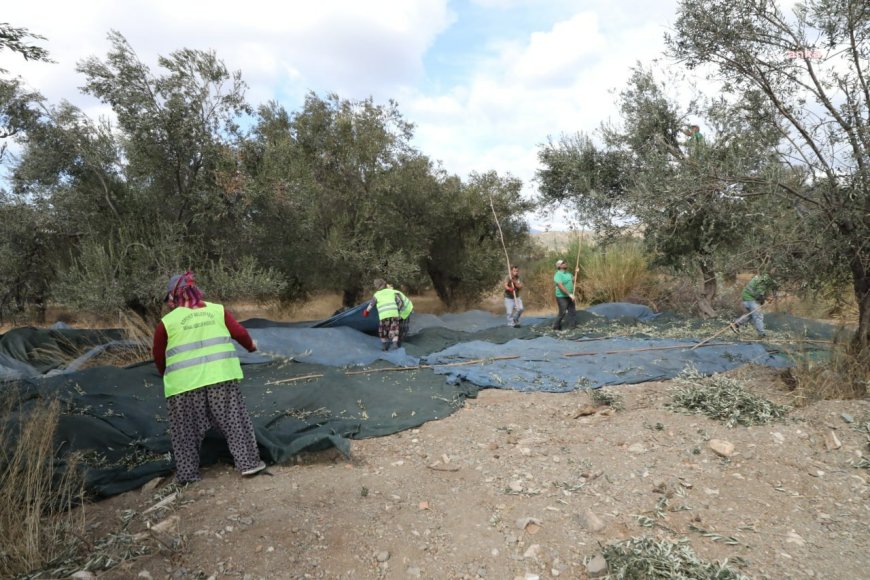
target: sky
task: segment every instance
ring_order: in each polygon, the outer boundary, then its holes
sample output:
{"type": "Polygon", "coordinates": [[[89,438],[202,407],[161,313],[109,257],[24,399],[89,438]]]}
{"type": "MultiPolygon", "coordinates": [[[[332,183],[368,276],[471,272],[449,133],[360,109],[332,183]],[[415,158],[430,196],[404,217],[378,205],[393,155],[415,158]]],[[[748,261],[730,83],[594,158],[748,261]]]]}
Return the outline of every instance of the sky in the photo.
{"type": "MultiPolygon", "coordinates": [[[[213,50],[230,70],[239,70],[248,86],[247,101],[255,106],[274,99],[289,111],[299,110],[308,92],[356,100],[372,97],[377,105],[395,100],[404,119],[415,124],[414,146],[448,171],[465,179],[472,172],[494,171],[522,179],[526,196],[535,196],[539,149],[549,139],[581,131],[591,133],[616,115],[614,100],[637,62],[648,64],[663,54],[665,34],[675,19],[676,0],[326,0],[298,2],[199,0],[83,0],[6,2],[0,20],[47,38],[38,44],[49,50],[53,63],[29,62],[9,51],[0,52],[0,65],[55,104],[65,98],[95,118],[109,114],[108,108],[77,90],[85,82],[75,63],[92,56],[104,58],[109,50],[107,35],[113,29],[124,35],[141,60],[157,71],[157,58],[182,48],[213,50]]],[[[532,228],[565,230],[571,225],[564,213],[548,216],[528,216],[532,228]]]]}

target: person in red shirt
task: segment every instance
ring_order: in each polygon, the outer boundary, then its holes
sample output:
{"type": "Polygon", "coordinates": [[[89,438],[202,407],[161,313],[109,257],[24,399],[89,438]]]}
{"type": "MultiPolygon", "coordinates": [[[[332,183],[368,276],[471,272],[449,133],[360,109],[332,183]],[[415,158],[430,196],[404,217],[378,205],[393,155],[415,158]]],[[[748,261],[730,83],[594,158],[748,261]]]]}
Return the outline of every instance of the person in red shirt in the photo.
{"type": "Polygon", "coordinates": [[[239,387],[242,371],[230,339],[234,340],[250,352],[256,351],[256,345],[245,328],[221,305],[205,302],[191,272],[171,277],[167,289],[166,303],[171,310],[155,328],[152,352],[157,371],[163,377],[173,456],[176,466],[176,480],[180,483],[199,481],[200,447],[207,431],[214,427],[224,435],[238,471],[245,475],[253,475],[265,469],[265,463],[260,458],[253,426],[239,387]]]}
{"type": "Polygon", "coordinates": [[[519,320],[524,310],[523,303],[520,294],[523,287],[522,281],[520,280],[518,266],[510,266],[510,275],[505,279],[504,288],[504,303],[507,316],[507,322],[509,327],[520,327],[519,320]]]}

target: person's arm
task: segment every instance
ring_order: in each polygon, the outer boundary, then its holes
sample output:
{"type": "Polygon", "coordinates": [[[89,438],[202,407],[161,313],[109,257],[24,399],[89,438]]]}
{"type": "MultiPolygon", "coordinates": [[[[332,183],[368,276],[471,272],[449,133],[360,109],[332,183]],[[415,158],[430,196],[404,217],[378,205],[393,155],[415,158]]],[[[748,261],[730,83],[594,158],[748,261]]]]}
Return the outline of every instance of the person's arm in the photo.
{"type": "Polygon", "coordinates": [[[517,279],[513,281],[514,288],[518,291],[522,289],[523,285],[522,281],[518,278],[517,279]]]}
{"type": "Polygon", "coordinates": [[[253,340],[247,330],[238,322],[237,322],[229,311],[225,309],[224,323],[229,331],[232,338],[235,340],[244,348],[249,352],[253,352],[257,350],[257,348],[253,340]]]}
{"type": "Polygon", "coordinates": [[[159,322],[155,329],[153,341],[152,352],[153,359],[159,375],[163,376],[166,364],[166,348],[168,341],[168,337],[165,326],[162,322],[159,322]]]}
{"type": "Polygon", "coordinates": [[[567,289],[564,285],[562,281],[554,279],[556,283],[557,288],[563,293],[573,300],[572,292],[568,290],[567,289]]]}
{"type": "Polygon", "coordinates": [[[509,292],[513,292],[515,290],[515,286],[511,277],[507,277],[505,281],[504,286],[505,291],[509,292]]]}

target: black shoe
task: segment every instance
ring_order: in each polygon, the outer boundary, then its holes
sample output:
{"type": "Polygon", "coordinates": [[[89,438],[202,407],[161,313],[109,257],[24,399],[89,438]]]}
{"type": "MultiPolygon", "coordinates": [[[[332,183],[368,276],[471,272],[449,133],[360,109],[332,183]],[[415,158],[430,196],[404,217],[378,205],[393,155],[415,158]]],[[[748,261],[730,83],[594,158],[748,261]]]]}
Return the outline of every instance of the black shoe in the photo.
{"type": "Polygon", "coordinates": [[[383,343],[382,344],[382,351],[386,352],[387,351],[389,350],[390,343],[385,342],[383,343]]]}

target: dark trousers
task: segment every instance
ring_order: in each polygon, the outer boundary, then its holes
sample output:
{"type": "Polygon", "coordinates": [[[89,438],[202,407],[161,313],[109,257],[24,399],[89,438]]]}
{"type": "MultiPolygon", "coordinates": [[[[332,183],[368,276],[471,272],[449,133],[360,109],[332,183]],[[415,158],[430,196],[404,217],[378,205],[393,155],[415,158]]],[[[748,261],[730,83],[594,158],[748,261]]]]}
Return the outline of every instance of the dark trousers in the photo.
{"type": "Polygon", "coordinates": [[[556,297],[558,308],[558,313],[555,321],[553,327],[554,330],[562,330],[562,323],[565,322],[567,331],[576,328],[576,310],[575,303],[570,297],[556,297]]]}

